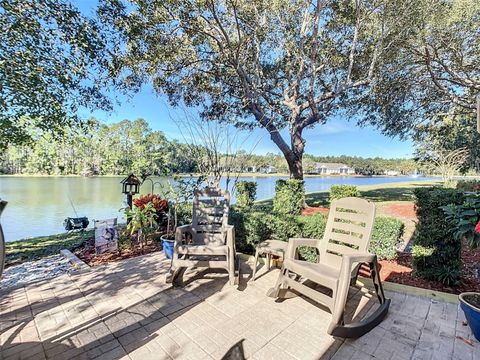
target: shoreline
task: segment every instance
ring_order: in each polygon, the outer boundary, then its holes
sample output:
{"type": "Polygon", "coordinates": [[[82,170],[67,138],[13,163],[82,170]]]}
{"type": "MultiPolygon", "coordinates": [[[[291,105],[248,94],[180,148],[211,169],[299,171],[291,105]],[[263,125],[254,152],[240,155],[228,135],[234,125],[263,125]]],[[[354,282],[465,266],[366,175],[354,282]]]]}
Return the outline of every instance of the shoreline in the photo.
{"type": "MultiPolygon", "coordinates": [[[[426,175],[419,177],[413,177],[410,175],[381,175],[341,174],[305,174],[303,178],[327,178],[331,177],[338,178],[392,178],[392,179],[404,177],[411,177],[412,180],[425,178],[426,177],[438,177],[441,175],[426,175]]],[[[47,178],[83,178],[87,179],[94,178],[122,178],[128,175],[99,175],[87,176],[71,174],[63,175],[33,174],[0,174],[0,178],[5,177],[9,177],[26,178],[30,177],[47,178]]],[[[232,179],[239,177],[284,177],[289,178],[289,174],[285,173],[273,173],[269,174],[263,173],[256,173],[247,172],[241,173],[230,174],[228,178],[232,179]]],[[[201,175],[197,173],[187,174],[189,173],[173,174],[172,176],[189,177],[197,177],[201,175]]],[[[456,179],[466,178],[471,179],[479,178],[480,176],[463,176],[453,177],[456,179]]],[[[170,177],[168,176],[164,176],[154,175],[156,176],[149,176],[155,178],[170,177]]],[[[227,175],[222,177],[227,178],[227,175]]]]}
{"type": "MultiPolygon", "coordinates": [[[[420,178],[415,179],[411,179],[414,181],[394,182],[389,182],[377,184],[367,185],[357,185],[359,191],[367,191],[375,189],[379,190],[397,187],[406,187],[411,188],[416,187],[419,185],[432,185],[438,184],[439,180],[422,180],[420,178]]],[[[24,242],[40,243],[43,241],[50,239],[50,240],[63,241],[65,237],[68,237],[66,231],[61,233],[28,237],[24,238],[5,242],[10,245],[10,246],[24,242]]],[[[323,191],[307,192],[306,191],[306,195],[310,197],[315,196],[315,194],[323,194],[328,193],[329,190],[321,190],[323,191]]],[[[261,199],[256,199],[255,203],[261,205],[272,201],[273,197],[269,198],[261,199]]],[[[94,230],[88,227],[87,232],[94,230]]],[[[81,233],[77,233],[78,235],[81,233]]]]}

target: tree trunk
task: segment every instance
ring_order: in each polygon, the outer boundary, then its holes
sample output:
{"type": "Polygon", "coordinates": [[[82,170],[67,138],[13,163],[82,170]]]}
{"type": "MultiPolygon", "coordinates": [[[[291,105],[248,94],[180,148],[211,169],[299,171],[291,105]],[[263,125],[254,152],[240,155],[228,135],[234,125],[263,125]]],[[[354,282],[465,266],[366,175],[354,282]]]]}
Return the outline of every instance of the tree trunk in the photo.
{"type": "Polygon", "coordinates": [[[289,168],[290,176],[291,179],[302,180],[303,180],[303,170],[302,159],[297,157],[286,157],[287,163],[289,168]]]}
{"type": "Polygon", "coordinates": [[[295,126],[290,130],[291,140],[291,156],[286,157],[287,162],[289,167],[290,175],[291,179],[303,180],[303,158],[305,143],[305,141],[302,137],[303,128],[295,126]]]}
{"type": "MultiPolygon", "coordinates": [[[[303,180],[303,168],[302,161],[304,150],[305,141],[302,137],[303,128],[301,126],[295,125],[290,129],[291,143],[291,147],[287,144],[280,134],[279,130],[275,126],[271,120],[266,117],[261,108],[256,103],[250,103],[250,110],[260,124],[269,132],[271,140],[276,144],[283,154],[287,162],[289,169],[291,179],[303,180]]],[[[294,121],[296,124],[298,121],[294,121]]]]}

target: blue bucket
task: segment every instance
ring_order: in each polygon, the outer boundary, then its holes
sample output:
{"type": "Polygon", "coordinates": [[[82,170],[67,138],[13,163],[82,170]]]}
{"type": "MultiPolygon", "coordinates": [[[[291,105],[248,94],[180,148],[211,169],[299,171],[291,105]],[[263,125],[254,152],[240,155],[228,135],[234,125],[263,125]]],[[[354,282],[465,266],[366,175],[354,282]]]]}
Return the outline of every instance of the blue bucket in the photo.
{"type": "Polygon", "coordinates": [[[463,293],[459,295],[460,304],[461,308],[464,312],[468,323],[476,339],[480,342],[480,309],[476,308],[465,301],[464,296],[472,295],[475,294],[480,295],[480,293],[466,292],[468,293],[463,293]]]}
{"type": "Polygon", "coordinates": [[[174,246],[174,240],[170,240],[162,239],[163,243],[163,249],[165,254],[168,259],[172,259],[173,258],[174,246]]]}

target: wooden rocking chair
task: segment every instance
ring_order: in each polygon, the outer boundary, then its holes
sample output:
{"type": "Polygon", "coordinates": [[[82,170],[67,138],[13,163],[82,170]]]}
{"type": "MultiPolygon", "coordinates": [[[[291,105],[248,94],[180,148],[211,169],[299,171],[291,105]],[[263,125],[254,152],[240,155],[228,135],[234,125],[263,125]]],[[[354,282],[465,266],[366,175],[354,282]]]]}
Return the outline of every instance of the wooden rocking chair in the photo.
{"type": "Polygon", "coordinates": [[[171,272],[167,277],[167,282],[171,282],[176,286],[183,286],[183,275],[187,268],[216,268],[225,269],[229,275],[229,281],[231,285],[236,284],[239,276],[238,271],[239,267],[235,247],[235,236],[234,227],[228,224],[228,220],[230,197],[228,191],[208,187],[194,192],[192,219],[192,224],[177,227],[176,232],[171,272]]]}
{"type": "Polygon", "coordinates": [[[359,337],[368,332],[382,321],[388,311],[390,300],[385,298],[379,274],[376,255],[367,252],[375,216],[375,204],[359,198],[344,198],[332,202],[327,222],[323,240],[311,239],[290,239],[288,245],[282,269],[274,288],[270,289],[268,295],[276,298],[286,296],[286,292],[290,288],[328,307],[332,314],[332,319],[327,330],[328,334],[341,337],[359,337]],[[350,285],[355,283],[358,271],[361,263],[369,263],[371,275],[380,306],[373,314],[358,322],[344,325],[344,312],[350,285]],[[319,255],[319,263],[314,263],[298,260],[298,248],[302,246],[317,248],[319,255]],[[306,279],[332,290],[331,297],[308,286],[302,282],[306,279]]]}

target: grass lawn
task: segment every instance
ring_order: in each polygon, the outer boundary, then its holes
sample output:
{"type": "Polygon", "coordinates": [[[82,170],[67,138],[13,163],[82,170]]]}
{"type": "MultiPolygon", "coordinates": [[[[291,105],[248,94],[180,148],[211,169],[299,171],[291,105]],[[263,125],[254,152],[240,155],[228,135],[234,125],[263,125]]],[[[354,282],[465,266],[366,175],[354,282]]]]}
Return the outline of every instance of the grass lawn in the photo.
{"type": "Polygon", "coordinates": [[[71,250],[81,244],[83,240],[93,236],[93,230],[88,230],[82,234],[78,232],[38,237],[29,239],[10,242],[6,242],[6,266],[10,266],[19,264],[28,261],[36,260],[51,255],[59,254],[60,250],[65,249],[71,250]]]}
{"type": "MultiPolygon", "coordinates": [[[[361,191],[361,196],[372,201],[377,202],[413,201],[413,190],[416,188],[437,185],[441,185],[440,181],[431,180],[433,181],[415,181],[407,182],[387,183],[371,185],[362,185],[357,187],[361,191]]],[[[328,203],[329,190],[324,190],[326,191],[307,193],[306,196],[306,202],[308,206],[317,207],[328,206],[329,202],[328,203]]],[[[268,206],[273,204],[273,199],[258,201],[257,205],[268,206]]]]}
{"type": "MultiPolygon", "coordinates": [[[[440,181],[431,180],[433,181],[415,181],[407,182],[387,183],[371,185],[363,185],[358,187],[362,197],[375,202],[376,204],[377,215],[393,217],[388,212],[384,212],[384,208],[396,204],[401,204],[412,203],[414,200],[413,189],[421,187],[427,187],[437,185],[441,185],[440,181]]],[[[328,199],[329,191],[314,192],[306,194],[306,202],[308,206],[315,207],[328,207],[329,203],[328,199]]],[[[410,242],[415,230],[416,222],[412,219],[395,216],[405,224],[405,228],[403,237],[405,245],[410,242]]],[[[256,203],[261,206],[272,206],[273,200],[269,199],[256,203]]]]}

